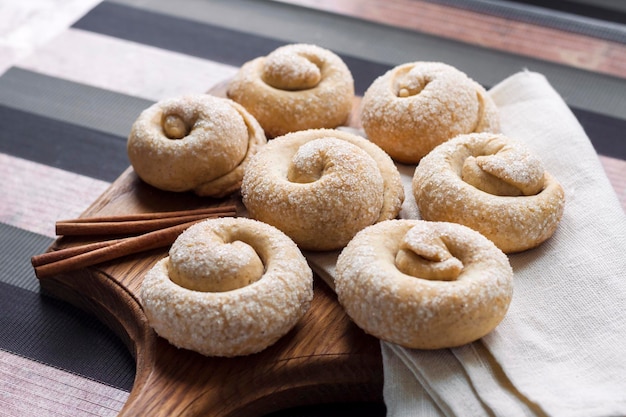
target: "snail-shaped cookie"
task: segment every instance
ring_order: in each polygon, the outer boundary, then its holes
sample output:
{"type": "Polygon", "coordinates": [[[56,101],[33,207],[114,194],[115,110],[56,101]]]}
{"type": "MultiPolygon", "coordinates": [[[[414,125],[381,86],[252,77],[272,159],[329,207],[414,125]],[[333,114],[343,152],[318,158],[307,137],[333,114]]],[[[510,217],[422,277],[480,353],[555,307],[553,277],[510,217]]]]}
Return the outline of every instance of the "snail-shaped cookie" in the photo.
{"type": "Polygon", "coordinates": [[[244,203],[251,217],[276,226],[293,239],[304,250],[329,250],[342,248],[361,229],[374,223],[396,217],[404,198],[400,175],[392,160],[376,145],[359,136],[347,132],[330,129],[313,129],[288,134],[271,140],[252,160],[245,172],[241,190],[244,203]]]}
{"type": "Polygon", "coordinates": [[[536,247],[554,234],[563,214],[565,198],[562,186],[550,173],[545,170],[541,161],[522,144],[501,134],[482,133],[459,136],[439,146],[422,159],[415,172],[412,183],[413,191],[422,219],[460,223],[478,231],[494,242],[500,249],[507,253],[517,252],[536,247]]]}
{"type": "Polygon", "coordinates": [[[291,44],[279,48],[264,57],[259,57],[244,64],[229,84],[227,92],[228,97],[243,105],[260,123],[268,137],[276,137],[290,132],[315,128],[335,128],[345,123],[351,113],[354,97],[354,82],[350,71],[340,57],[328,50],[315,45],[303,44],[291,44]]]}
{"type": "Polygon", "coordinates": [[[482,86],[457,69],[446,64],[433,62],[414,62],[397,66],[375,80],[364,94],[361,105],[361,121],[368,138],[385,150],[395,161],[412,164],[416,163],[436,146],[460,134],[486,131],[499,132],[499,116],[497,108],[482,86]]]}
{"type": "Polygon", "coordinates": [[[408,348],[431,349],[455,347],[477,340],[492,331],[503,320],[511,301],[513,289],[513,273],[506,255],[480,233],[459,224],[418,220],[389,220],[369,227],[358,233],[341,253],[336,264],[335,287],[339,301],[355,323],[369,334],[379,338],[408,348]]]}
{"type": "Polygon", "coordinates": [[[266,138],[262,129],[256,120],[239,104],[228,99],[199,94],[183,96],[160,101],[143,111],[134,123],[128,138],[127,149],[130,162],[138,176],[147,183],[162,190],[179,192],[192,191],[201,196],[221,197],[236,191],[240,188],[244,167],[259,147],[266,143],[266,138]]]}
{"type": "Polygon", "coordinates": [[[272,226],[246,218],[223,218],[209,220],[193,225],[180,235],[170,249],[169,256],[159,261],[146,275],[142,284],[140,296],[149,323],[158,334],[177,347],[193,350],[204,355],[230,357],[256,353],[273,344],[291,329],[309,308],[313,293],[312,272],[299,249],[288,237],[272,226]]]}

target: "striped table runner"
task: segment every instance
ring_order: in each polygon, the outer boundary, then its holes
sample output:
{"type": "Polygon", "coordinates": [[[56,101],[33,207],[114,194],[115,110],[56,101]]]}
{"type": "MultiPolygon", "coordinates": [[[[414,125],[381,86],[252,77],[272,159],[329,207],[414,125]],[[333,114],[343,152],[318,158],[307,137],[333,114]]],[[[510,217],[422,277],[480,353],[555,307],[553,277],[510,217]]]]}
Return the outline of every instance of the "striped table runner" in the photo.
{"type": "MultiPolygon", "coordinates": [[[[0,351],[0,416],[115,416],[122,407],[133,385],[134,361],[122,343],[104,325],[70,305],[41,294],[29,258],[46,250],[55,238],[54,225],[56,219],[78,217],[129,165],[126,153],[126,135],[140,111],[160,99],[193,92],[202,92],[232,76],[241,64],[289,42],[311,42],[337,51],[354,73],[357,93],[362,94],[375,77],[397,64],[417,60],[439,60],[456,66],[487,87],[524,68],[544,73],[571,106],[595,146],[623,203],[626,199],[625,173],[626,84],[620,79],[448,40],[425,34],[270,1],[232,1],[94,0],[80,4],[73,2],[68,16],[45,15],[69,22],[62,30],[41,35],[46,39],[29,54],[18,56],[0,72],[0,351]]],[[[312,407],[292,412],[288,415],[340,415],[347,410],[338,405],[326,408],[312,407]]],[[[351,405],[353,411],[366,415],[384,416],[384,406],[351,405]]]]}

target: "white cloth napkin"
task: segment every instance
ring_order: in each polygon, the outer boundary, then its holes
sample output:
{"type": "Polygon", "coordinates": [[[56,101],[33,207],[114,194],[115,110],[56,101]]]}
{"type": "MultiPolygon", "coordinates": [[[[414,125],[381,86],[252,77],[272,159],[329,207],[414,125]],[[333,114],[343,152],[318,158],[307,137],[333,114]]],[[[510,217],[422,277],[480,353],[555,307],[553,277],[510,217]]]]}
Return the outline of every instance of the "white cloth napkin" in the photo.
{"type": "MultiPolygon", "coordinates": [[[[384,372],[384,395],[389,417],[414,416],[622,416],[626,415],[626,216],[583,129],[562,99],[541,73],[521,72],[508,78],[489,91],[500,110],[504,134],[524,141],[543,160],[545,167],[563,184],[567,200],[563,218],[554,236],[538,248],[509,256],[514,272],[514,296],[506,318],[493,332],[477,342],[459,348],[430,351],[411,350],[381,341],[384,372]]],[[[307,254],[313,268],[326,279],[332,279],[337,253],[307,254]]],[[[399,166],[408,194],[400,217],[415,218],[419,216],[411,195],[410,182],[414,167],[399,166]]]]}

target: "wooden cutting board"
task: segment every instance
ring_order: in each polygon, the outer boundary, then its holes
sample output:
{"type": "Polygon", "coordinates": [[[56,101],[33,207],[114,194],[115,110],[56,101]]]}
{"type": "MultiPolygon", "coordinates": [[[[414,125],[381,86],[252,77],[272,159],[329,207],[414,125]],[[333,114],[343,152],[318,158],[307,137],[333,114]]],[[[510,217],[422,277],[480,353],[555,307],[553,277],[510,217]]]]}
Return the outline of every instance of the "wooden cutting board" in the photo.
{"type": "MultiPolygon", "coordinates": [[[[313,404],[340,402],[382,402],[383,370],[378,340],[366,334],[352,323],[338,303],[335,294],[321,279],[315,277],[314,298],[310,309],[293,330],[272,346],[257,354],[236,358],[211,358],[183,349],[178,349],[156,335],[147,322],[138,297],[143,276],[156,262],[167,254],[167,248],[129,256],[110,262],[40,280],[41,288],[55,296],[94,314],[121,337],[136,359],[136,378],[128,400],[118,416],[261,416],[272,411],[313,404]]],[[[189,193],[171,193],[158,190],[143,183],[130,167],[83,213],[83,217],[180,210],[235,203],[242,207],[238,195],[222,200],[201,198],[189,193]]],[[[56,240],[49,250],[54,250],[85,242],[84,238],[63,237],[56,240]]]]}

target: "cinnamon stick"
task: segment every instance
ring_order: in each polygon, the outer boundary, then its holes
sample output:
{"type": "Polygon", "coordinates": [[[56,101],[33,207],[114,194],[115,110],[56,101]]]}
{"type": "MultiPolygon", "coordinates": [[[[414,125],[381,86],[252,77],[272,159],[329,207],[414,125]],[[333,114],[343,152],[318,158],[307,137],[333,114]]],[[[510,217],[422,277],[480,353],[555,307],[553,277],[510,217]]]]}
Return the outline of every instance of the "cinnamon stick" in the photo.
{"type": "Polygon", "coordinates": [[[56,235],[79,236],[120,234],[132,234],[149,232],[193,221],[211,218],[230,216],[236,215],[236,205],[227,205],[229,206],[214,207],[201,209],[143,214],[133,214],[117,216],[109,216],[63,220],[56,222],[56,235]]]}
{"type": "Polygon", "coordinates": [[[194,209],[163,212],[139,213],[126,214],[120,215],[104,216],[84,217],[73,219],[63,220],[59,220],[58,223],[77,223],[114,222],[123,222],[141,220],[147,220],[179,217],[198,214],[211,214],[216,213],[236,211],[237,206],[233,204],[226,205],[194,209]]]}
{"type": "Polygon", "coordinates": [[[172,244],[183,231],[200,220],[190,222],[136,236],[112,241],[107,245],[105,241],[99,248],[94,244],[95,249],[85,251],[79,247],[74,247],[53,252],[57,255],[52,256],[47,254],[37,255],[31,258],[31,262],[34,267],[36,276],[40,279],[120,258],[132,254],[168,246],[172,244]]]}
{"type": "Polygon", "coordinates": [[[98,242],[76,246],[54,251],[48,252],[38,255],[33,256],[31,259],[31,263],[33,267],[37,267],[43,265],[55,262],[95,250],[113,245],[122,241],[124,239],[115,239],[106,241],[98,242]]]}

